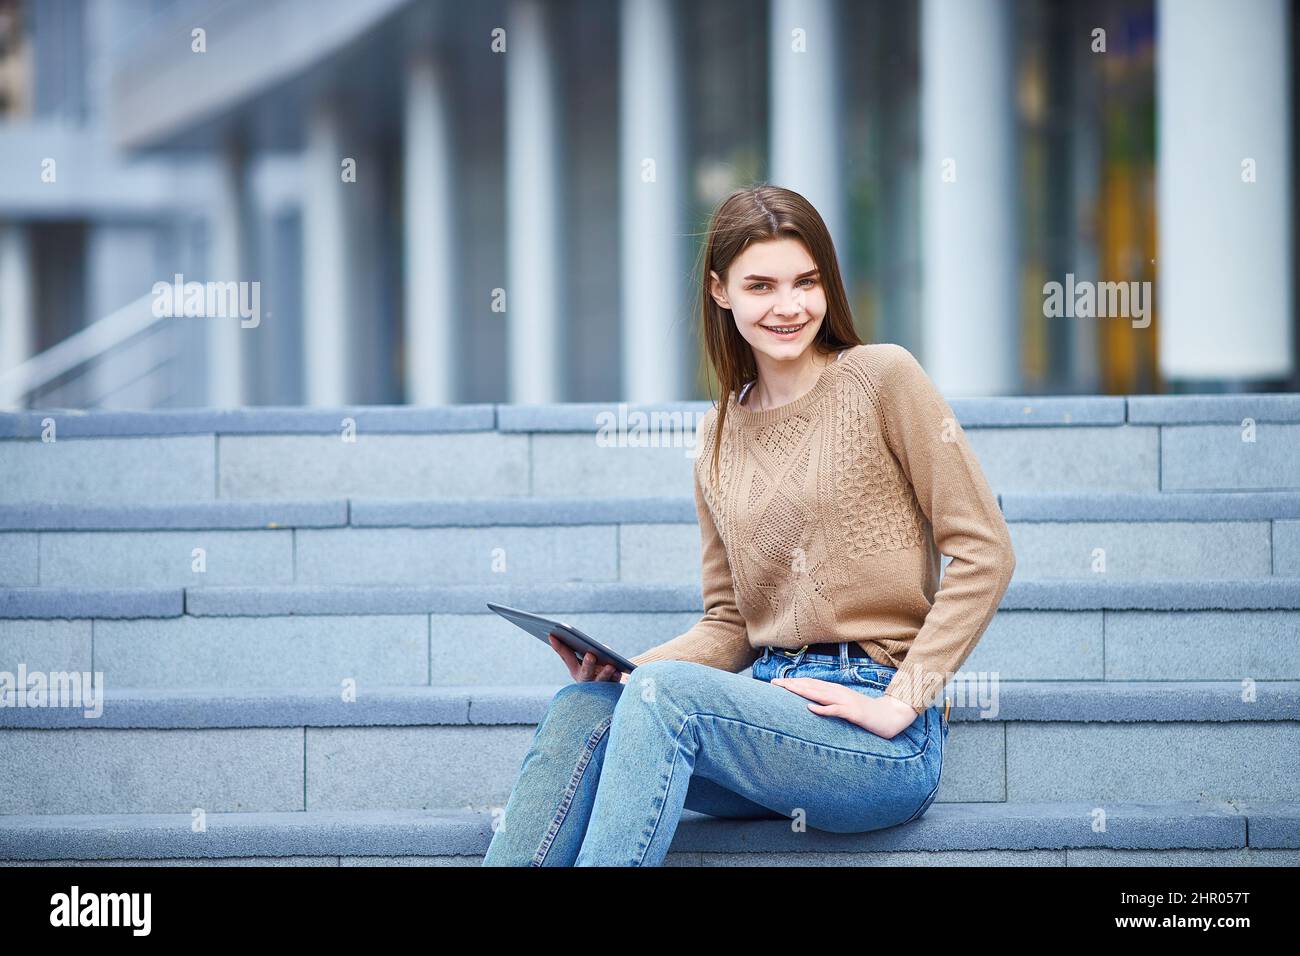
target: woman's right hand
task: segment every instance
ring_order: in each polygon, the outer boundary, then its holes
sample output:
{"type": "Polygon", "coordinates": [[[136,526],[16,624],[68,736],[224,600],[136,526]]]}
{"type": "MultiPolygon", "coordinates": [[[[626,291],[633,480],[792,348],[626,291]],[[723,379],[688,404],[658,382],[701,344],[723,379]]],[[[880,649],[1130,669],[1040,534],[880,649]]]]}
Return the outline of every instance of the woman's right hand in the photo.
{"type": "Polygon", "coordinates": [[[548,637],[549,643],[564,662],[574,681],[614,681],[626,683],[627,675],[620,671],[612,664],[599,665],[598,657],[593,652],[587,652],[581,662],[573,651],[552,633],[548,637]]]}

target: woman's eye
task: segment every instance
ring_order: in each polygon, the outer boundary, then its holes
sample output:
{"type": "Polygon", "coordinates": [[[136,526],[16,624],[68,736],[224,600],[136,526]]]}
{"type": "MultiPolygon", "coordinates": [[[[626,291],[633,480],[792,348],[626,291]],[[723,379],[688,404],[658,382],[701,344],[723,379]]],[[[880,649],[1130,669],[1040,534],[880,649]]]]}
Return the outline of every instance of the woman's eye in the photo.
{"type": "MultiPolygon", "coordinates": [[[[757,291],[768,286],[768,283],[756,283],[747,288],[750,291],[757,291]]],[[[812,278],[805,278],[800,280],[800,284],[804,283],[808,283],[808,288],[816,284],[816,280],[812,278]]]]}

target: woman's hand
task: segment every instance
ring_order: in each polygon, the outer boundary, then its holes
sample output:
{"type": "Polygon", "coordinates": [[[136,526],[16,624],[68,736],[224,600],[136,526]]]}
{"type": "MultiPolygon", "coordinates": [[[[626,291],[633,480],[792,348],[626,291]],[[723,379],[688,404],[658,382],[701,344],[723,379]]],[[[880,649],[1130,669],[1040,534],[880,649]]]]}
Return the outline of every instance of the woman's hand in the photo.
{"type": "Polygon", "coordinates": [[[547,637],[551,646],[562,659],[574,681],[615,681],[626,683],[627,675],[610,664],[599,666],[598,658],[593,652],[587,652],[581,662],[573,651],[552,633],[547,637]]]}
{"type": "Polygon", "coordinates": [[[918,715],[912,707],[904,702],[890,696],[870,697],[843,685],[814,678],[774,678],[769,682],[815,702],[808,705],[808,710],[824,716],[841,717],[885,739],[891,739],[912,724],[918,715]]]}

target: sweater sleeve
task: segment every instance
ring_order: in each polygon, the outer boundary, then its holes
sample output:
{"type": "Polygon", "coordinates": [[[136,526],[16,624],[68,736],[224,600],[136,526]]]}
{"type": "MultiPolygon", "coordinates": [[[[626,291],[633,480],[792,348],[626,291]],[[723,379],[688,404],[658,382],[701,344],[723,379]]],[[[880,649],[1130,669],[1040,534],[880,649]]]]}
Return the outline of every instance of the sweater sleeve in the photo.
{"type": "Polygon", "coordinates": [[[736,673],[751,665],[761,652],[749,643],[746,623],[738,609],[726,549],[701,491],[699,470],[697,466],[694,487],[694,494],[701,536],[702,584],[704,615],[689,630],[630,659],[636,665],[665,659],[691,661],[736,673]]]}
{"type": "Polygon", "coordinates": [[[968,657],[993,618],[1012,577],[1016,559],[1007,523],[974,453],[953,411],[911,352],[898,345],[894,356],[885,364],[880,392],[886,442],[910,481],[919,504],[930,523],[937,551],[951,558],[929,610],[886,692],[921,713],[936,700],[938,694],[968,657]]]}

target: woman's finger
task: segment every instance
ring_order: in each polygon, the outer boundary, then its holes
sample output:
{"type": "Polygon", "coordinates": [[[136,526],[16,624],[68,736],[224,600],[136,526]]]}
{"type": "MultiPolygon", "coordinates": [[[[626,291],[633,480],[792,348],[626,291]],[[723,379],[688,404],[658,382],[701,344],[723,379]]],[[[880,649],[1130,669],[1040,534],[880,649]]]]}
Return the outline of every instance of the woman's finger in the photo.
{"type": "Polygon", "coordinates": [[[808,709],[812,712],[820,715],[829,717],[842,716],[841,712],[842,708],[840,704],[828,704],[808,703],[808,709]]]}
{"type": "Polygon", "coordinates": [[[561,641],[553,634],[548,634],[548,640],[550,645],[562,659],[569,663],[571,662],[576,664],[576,659],[572,651],[561,641]]]}
{"type": "Polygon", "coordinates": [[[804,697],[822,704],[831,704],[845,700],[844,694],[851,694],[856,693],[835,683],[814,678],[797,677],[772,679],[771,683],[804,697]]]}
{"type": "Polygon", "coordinates": [[[570,675],[571,679],[578,680],[580,671],[580,663],[575,653],[558,638],[553,634],[549,634],[548,638],[551,645],[563,661],[570,675]]]}

